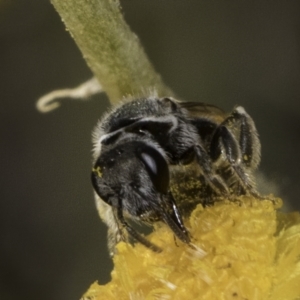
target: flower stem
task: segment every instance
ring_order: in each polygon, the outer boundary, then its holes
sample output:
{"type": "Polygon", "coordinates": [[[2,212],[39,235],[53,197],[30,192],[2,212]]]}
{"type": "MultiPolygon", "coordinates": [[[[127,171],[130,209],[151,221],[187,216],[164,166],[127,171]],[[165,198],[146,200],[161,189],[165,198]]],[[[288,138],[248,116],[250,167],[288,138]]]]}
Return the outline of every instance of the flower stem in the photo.
{"type": "Polygon", "coordinates": [[[141,96],[154,90],[160,96],[169,96],[173,94],[170,89],[166,86],[149,61],[137,37],[130,29],[123,18],[118,0],[50,0],[60,15],[68,30],[71,34],[82,53],[84,58],[103,88],[112,103],[115,103],[125,96],[141,96]]]}

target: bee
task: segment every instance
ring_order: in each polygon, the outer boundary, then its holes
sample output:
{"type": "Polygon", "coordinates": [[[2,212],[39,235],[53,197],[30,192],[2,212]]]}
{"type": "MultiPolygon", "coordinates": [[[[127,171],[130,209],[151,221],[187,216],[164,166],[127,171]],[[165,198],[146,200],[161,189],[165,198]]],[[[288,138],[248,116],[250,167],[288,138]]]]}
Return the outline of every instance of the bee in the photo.
{"type": "Polygon", "coordinates": [[[255,187],[253,173],[260,161],[260,143],[255,125],[252,119],[241,105],[236,107],[228,115],[218,107],[208,104],[193,102],[181,102],[169,97],[160,98],[154,97],[146,97],[129,101],[114,108],[101,119],[93,133],[93,150],[94,162],[91,177],[96,197],[96,204],[101,218],[108,227],[108,245],[111,256],[115,254],[115,245],[120,241],[134,240],[157,252],[163,250],[152,243],[134,228],[131,221],[135,221],[150,225],[160,221],[166,223],[177,238],[187,244],[191,244],[191,237],[182,219],[199,203],[206,205],[213,203],[218,198],[249,194],[259,197],[255,187]]]}

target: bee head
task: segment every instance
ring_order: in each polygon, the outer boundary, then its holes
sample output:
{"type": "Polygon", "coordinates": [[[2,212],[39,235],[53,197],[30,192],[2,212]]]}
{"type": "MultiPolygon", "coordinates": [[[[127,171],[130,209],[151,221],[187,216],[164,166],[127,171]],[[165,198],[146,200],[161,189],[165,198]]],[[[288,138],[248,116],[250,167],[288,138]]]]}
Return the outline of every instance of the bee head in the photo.
{"type": "Polygon", "coordinates": [[[159,203],[162,195],[167,195],[169,188],[169,170],[167,162],[162,153],[154,145],[150,145],[142,141],[130,141],[116,146],[108,151],[101,154],[94,165],[92,172],[92,180],[93,186],[97,194],[106,202],[110,205],[116,207],[119,205],[117,199],[122,199],[122,206],[129,214],[138,215],[151,210],[155,210],[155,207],[159,207],[159,203]]]}

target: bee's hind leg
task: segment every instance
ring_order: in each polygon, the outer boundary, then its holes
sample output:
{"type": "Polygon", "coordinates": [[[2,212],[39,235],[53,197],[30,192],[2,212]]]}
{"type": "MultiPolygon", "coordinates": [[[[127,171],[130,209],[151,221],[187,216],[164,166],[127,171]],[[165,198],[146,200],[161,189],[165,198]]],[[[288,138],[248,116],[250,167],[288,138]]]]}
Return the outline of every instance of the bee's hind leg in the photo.
{"type": "Polygon", "coordinates": [[[237,107],[228,118],[225,119],[216,129],[211,140],[210,151],[210,155],[213,162],[217,162],[220,157],[224,155],[226,160],[233,171],[233,176],[238,180],[240,185],[245,192],[250,194],[257,198],[261,198],[255,187],[255,183],[252,177],[252,173],[259,163],[260,159],[260,144],[255,126],[253,120],[245,111],[243,107],[237,107]]]}

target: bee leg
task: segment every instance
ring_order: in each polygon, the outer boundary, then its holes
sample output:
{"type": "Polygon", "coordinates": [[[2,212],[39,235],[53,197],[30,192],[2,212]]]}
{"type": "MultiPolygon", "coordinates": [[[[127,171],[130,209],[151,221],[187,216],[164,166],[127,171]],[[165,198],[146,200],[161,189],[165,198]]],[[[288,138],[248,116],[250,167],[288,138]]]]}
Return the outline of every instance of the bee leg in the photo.
{"type": "Polygon", "coordinates": [[[243,107],[239,106],[234,109],[232,113],[223,123],[226,126],[230,128],[230,123],[234,123],[234,124],[238,125],[239,129],[239,145],[241,152],[241,158],[242,162],[247,168],[251,168],[252,170],[256,169],[260,161],[260,151],[261,147],[256,127],[252,119],[247,113],[243,107]]]}
{"type": "Polygon", "coordinates": [[[236,139],[229,129],[227,128],[225,124],[221,124],[216,130],[211,141],[210,150],[210,155],[214,163],[220,158],[223,149],[224,150],[227,162],[228,162],[241,186],[247,192],[256,197],[260,197],[254,186],[254,183],[251,178],[251,174],[246,172],[243,167],[242,163],[241,150],[238,143],[236,139]]]}
{"type": "Polygon", "coordinates": [[[127,231],[130,236],[134,239],[142,244],[146,247],[150,249],[155,252],[161,252],[162,250],[161,248],[155,245],[141,235],[133,228],[127,223],[123,215],[122,204],[121,206],[122,201],[120,199],[119,201],[119,205],[117,208],[117,216],[118,220],[121,224],[127,231]]]}
{"type": "Polygon", "coordinates": [[[191,243],[190,242],[190,239],[188,231],[185,227],[182,220],[181,215],[178,210],[177,206],[173,197],[171,193],[169,193],[167,197],[167,199],[163,199],[164,204],[166,202],[169,207],[169,209],[164,206],[166,205],[162,205],[163,212],[162,217],[164,221],[172,230],[177,237],[183,242],[187,244],[191,243]]]}
{"type": "Polygon", "coordinates": [[[229,194],[229,191],[227,185],[219,175],[215,173],[212,167],[212,162],[210,157],[204,148],[199,144],[194,147],[194,149],[198,163],[202,169],[203,175],[208,184],[210,185],[213,190],[217,192],[217,194],[225,196],[229,194]]]}

